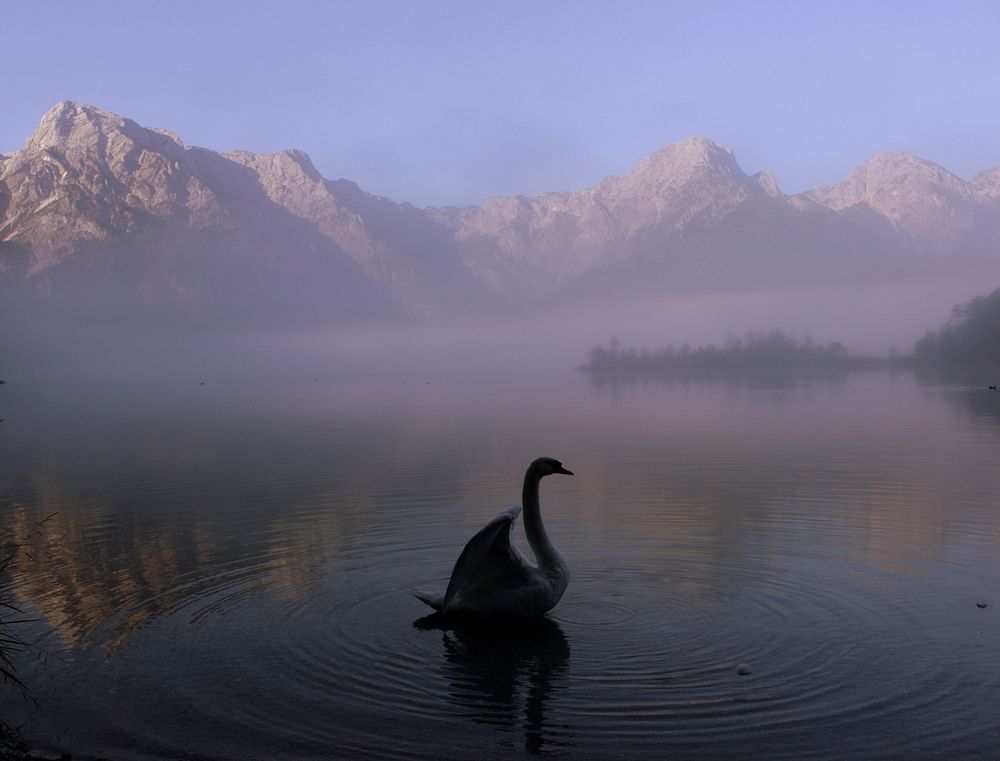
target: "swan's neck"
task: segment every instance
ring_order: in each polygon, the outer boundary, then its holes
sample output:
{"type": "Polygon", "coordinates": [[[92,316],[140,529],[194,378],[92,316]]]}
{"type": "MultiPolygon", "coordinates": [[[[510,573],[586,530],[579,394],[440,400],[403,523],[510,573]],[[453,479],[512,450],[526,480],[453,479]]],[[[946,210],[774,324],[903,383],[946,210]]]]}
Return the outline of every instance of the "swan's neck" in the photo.
{"type": "Polygon", "coordinates": [[[565,573],[565,562],[562,556],[549,539],[543,524],[540,511],[539,492],[540,476],[530,467],[525,475],[522,496],[523,515],[525,531],[529,545],[534,553],[539,567],[544,570],[565,573]]]}

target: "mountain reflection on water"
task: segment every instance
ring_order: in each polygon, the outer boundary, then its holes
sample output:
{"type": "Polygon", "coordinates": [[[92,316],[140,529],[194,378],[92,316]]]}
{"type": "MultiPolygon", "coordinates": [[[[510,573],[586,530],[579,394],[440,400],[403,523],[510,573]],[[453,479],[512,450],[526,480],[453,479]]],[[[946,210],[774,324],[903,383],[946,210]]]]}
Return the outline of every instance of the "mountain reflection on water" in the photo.
{"type": "Polygon", "coordinates": [[[27,541],[27,552],[0,582],[38,622],[26,628],[53,659],[22,665],[40,707],[1,695],[0,709],[43,749],[122,759],[200,755],[214,758],[431,756],[446,758],[564,753],[570,756],[852,758],[983,756],[998,746],[1000,605],[976,608],[1000,583],[998,394],[981,383],[924,382],[906,373],[867,372],[834,379],[747,383],[699,381],[594,386],[575,372],[521,386],[377,383],[330,383],[2,387],[0,506],[4,542],[27,541]],[[465,540],[518,497],[524,466],[539,454],[557,456],[579,475],[541,489],[546,527],[572,567],[570,589],[548,620],[513,636],[460,628],[414,628],[424,610],[410,590],[441,587],[465,540]],[[752,676],[735,674],[743,661],[752,664],[752,676]]]}

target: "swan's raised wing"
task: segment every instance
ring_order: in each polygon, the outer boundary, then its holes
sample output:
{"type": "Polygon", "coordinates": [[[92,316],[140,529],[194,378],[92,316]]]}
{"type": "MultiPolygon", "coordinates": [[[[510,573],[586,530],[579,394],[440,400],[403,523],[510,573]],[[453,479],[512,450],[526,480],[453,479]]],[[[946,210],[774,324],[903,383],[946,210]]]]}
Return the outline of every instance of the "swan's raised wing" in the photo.
{"type": "Polygon", "coordinates": [[[493,588],[500,584],[509,584],[524,573],[523,561],[511,544],[511,531],[521,510],[521,506],[515,506],[501,513],[470,539],[455,564],[444,598],[444,610],[476,609],[476,603],[488,595],[493,588]]]}

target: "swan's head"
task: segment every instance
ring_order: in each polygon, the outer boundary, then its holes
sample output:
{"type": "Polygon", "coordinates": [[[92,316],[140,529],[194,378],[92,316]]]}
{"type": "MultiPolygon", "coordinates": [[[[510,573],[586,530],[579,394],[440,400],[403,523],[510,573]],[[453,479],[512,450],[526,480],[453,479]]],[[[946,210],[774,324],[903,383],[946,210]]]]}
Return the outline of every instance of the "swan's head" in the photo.
{"type": "Polygon", "coordinates": [[[552,458],[542,457],[533,461],[532,468],[537,472],[540,477],[556,474],[574,475],[573,472],[563,467],[561,462],[552,458]]]}

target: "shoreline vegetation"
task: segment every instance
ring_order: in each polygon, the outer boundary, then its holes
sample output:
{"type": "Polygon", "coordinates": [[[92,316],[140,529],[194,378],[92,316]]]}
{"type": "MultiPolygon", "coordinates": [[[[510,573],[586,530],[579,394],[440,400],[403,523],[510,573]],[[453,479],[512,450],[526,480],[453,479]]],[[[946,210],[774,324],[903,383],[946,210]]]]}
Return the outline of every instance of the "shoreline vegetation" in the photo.
{"type": "Polygon", "coordinates": [[[937,331],[930,331],[914,345],[913,359],[919,365],[974,364],[1000,366],[1000,287],[989,294],[977,297],[952,309],[951,319],[937,331]]]}
{"type": "Polygon", "coordinates": [[[729,338],[722,348],[711,345],[697,347],[672,345],[655,351],[625,347],[617,337],[612,338],[608,347],[599,345],[590,350],[588,363],[577,368],[595,375],[608,377],[681,376],[697,377],[774,374],[795,374],[859,369],[909,364],[909,358],[892,356],[888,358],[851,355],[842,343],[816,344],[809,338],[800,339],[780,331],[765,333],[748,333],[742,338],[729,338]]]}
{"type": "MultiPolygon", "coordinates": [[[[31,694],[29,687],[17,674],[17,661],[25,654],[30,654],[44,661],[44,652],[22,635],[20,629],[22,625],[31,623],[36,619],[26,618],[23,610],[14,604],[14,595],[7,589],[0,592],[0,688],[12,689],[19,693],[22,700],[38,705],[31,694]]],[[[4,717],[0,716],[0,759],[16,759],[20,761],[34,761],[39,758],[31,753],[19,727],[9,725],[4,717]]],[[[0,580],[5,578],[9,569],[17,560],[20,554],[30,557],[24,547],[29,538],[55,515],[51,514],[31,527],[23,540],[3,547],[0,551],[0,580]]]]}
{"type": "Polygon", "coordinates": [[[896,368],[927,372],[940,372],[962,367],[1000,368],[1000,287],[987,296],[981,296],[953,308],[951,319],[937,331],[930,331],[914,344],[912,353],[900,356],[893,347],[885,357],[854,355],[839,341],[823,344],[777,330],[766,332],[749,332],[741,338],[729,337],[721,348],[712,345],[693,347],[687,344],[654,350],[624,346],[618,337],[612,338],[608,347],[598,345],[589,351],[589,362],[576,368],[598,378],[688,377],[693,378],[783,375],[817,375],[877,368],[896,368]]]}
{"type": "MultiPolygon", "coordinates": [[[[21,611],[5,593],[0,599],[0,684],[5,688],[13,688],[20,692],[22,698],[27,699],[27,686],[16,674],[15,655],[28,649],[28,645],[20,636],[16,629],[17,625],[24,622],[21,611]]],[[[4,718],[0,716],[0,759],[13,758],[23,758],[26,746],[17,729],[8,725],[4,718]]],[[[2,578],[20,550],[20,545],[14,545],[0,560],[0,578],[2,578]]]]}

